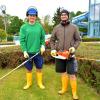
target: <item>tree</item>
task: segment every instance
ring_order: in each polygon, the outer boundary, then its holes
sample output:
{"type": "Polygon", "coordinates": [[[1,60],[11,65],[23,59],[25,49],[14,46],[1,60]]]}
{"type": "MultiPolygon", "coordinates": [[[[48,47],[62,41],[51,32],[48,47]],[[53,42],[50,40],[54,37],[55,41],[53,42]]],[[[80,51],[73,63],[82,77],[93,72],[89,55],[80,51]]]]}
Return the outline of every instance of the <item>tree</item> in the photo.
{"type": "Polygon", "coordinates": [[[60,23],[60,15],[62,8],[58,7],[60,8],[57,8],[56,13],[54,15],[53,20],[54,26],[55,26],[60,23]]]}
{"type": "Polygon", "coordinates": [[[5,30],[6,32],[8,28],[10,23],[9,23],[11,19],[11,16],[8,14],[7,13],[4,19],[4,16],[0,16],[0,29],[1,29],[5,30]],[[5,29],[5,25],[6,23],[6,30],[5,29]],[[5,23],[4,22],[5,19],[5,23]]]}
{"type": "Polygon", "coordinates": [[[0,29],[4,29],[4,25],[3,18],[4,17],[0,16],[0,29]]]}
{"type": "Polygon", "coordinates": [[[76,17],[77,16],[84,13],[85,12],[77,11],[76,13],[76,17]]]}
{"type": "Polygon", "coordinates": [[[6,39],[7,35],[7,33],[4,33],[6,32],[2,29],[0,29],[0,41],[3,41],[1,40],[6,39]]]}
{"type": "Polygon", "coordinates": [[[12,16],[10,21],[10,25],[8,26],[7,33],[10,34],[16,34],[17,33],[18,35],[21,25],[23,24],[23,20],[20,19],[16,16],[12,16]]]}
{"type": "Polygon", "coordinates": [[[73,11],[71,12],[70,13],[70,20],[73,20],[71,19],[77,15],[73,12],[73,11]]]}
{"type": "MultiPolygon", "coordinates": [[[[55,26],[60,23],[61,20],[60,19],[61,10],[64,8],[59,7],[58,9],[57,7],[56,13],[54,15],[53,20],[54,26],[55,26]]],[[[73,17],[78,16],[73,12],[74,11],[70,12],[70,19],[69,17],[70,21],[73,17]]],[[[79,13],[78,12],[78,14],[79,14],[79,13]]]]}
{"type": "Polygon", "coordinates": [[[47,34],[50,33],[51,33],[51,32],[53,28],[52,24],[51,26],[50,23],[50,15],[46,15],[43,20],[43,26],[47,34]]]}

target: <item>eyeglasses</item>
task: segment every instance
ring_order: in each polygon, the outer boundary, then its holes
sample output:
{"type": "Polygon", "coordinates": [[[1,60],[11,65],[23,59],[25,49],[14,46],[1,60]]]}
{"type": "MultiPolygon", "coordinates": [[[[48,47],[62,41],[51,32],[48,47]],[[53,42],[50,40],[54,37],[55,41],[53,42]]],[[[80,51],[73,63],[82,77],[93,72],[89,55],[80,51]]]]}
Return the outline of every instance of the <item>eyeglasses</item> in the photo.
{"type": "Polygon", "coordinates": [[[61,16],[67,16],[67,14],[61,14],[61,16]]]}

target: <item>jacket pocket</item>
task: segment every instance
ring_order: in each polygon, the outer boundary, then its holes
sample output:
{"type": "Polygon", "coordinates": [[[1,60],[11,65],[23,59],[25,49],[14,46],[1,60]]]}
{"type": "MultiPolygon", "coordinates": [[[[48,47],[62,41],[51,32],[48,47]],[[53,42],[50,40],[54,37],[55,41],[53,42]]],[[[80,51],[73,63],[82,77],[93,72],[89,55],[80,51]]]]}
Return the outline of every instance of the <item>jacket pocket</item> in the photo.
{"type": "Polygon", "coordinates": [[[74,42],[73,39],[70,43],[70,47],[73,47],[74,46],[74,42]]]}
{"type": "Polygon", "coordinates": [[[55,47],[58,52],[59,49],[59,42],[57,40],[55,43],[55,47]]]}

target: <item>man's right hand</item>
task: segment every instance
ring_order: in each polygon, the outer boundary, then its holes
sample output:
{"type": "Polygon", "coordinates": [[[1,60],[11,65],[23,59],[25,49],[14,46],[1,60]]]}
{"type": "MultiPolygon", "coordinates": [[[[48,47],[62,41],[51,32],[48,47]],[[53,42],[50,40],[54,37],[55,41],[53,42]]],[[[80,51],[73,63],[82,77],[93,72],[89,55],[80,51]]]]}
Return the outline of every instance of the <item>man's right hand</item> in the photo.
{"type": "Polygon", "coordinates": [[[51,56],[53,57],[57,55],[57,51],[55,50],[51,50],[51,56]]]}
{"type": "Polygon", "coordinates": [[[29,56],[27,52],[25,50],[24,52],[24,58],[29,58],[29,56]]]}

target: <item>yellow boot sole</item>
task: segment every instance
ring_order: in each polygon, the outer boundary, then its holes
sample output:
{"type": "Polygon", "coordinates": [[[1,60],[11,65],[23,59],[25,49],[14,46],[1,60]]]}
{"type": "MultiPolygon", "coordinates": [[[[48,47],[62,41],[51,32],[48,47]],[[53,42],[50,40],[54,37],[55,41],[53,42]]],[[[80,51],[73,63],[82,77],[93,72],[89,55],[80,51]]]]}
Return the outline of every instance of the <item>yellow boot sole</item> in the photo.
{"type": "Polygon", "coordinates": [[[79,100],[78,96],[76,94],[74,95],[73,96],[73,100],[79,100]]]}
{"type": "Polygon", "coordinates": [[[25,90],[31,87],[31,85],[27,85],[22,88],[25,90]]]}
{"type": "Polygon", "coordinates": [[[38,85],[40,89],[45,89],[45,86],[41,85],[38,85]]]}
{"type": "Polygon", "coordinates": [[[62,95],[68,91],[64,91],[60,90],[59,92],[58,90],[58,94],[62,95]]]}

